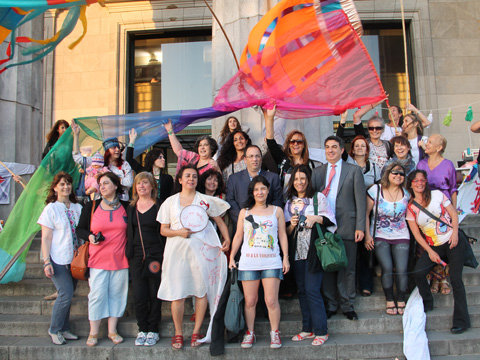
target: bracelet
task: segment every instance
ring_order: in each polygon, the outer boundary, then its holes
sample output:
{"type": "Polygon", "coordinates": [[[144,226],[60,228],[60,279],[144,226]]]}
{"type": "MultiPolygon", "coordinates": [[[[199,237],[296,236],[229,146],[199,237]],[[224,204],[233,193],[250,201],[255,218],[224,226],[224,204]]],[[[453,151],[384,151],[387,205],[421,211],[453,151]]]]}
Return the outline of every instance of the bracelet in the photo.
{"type": "Polygon", "coordinates": [[[172,135],[173,133],[173,131],[171,130],[167,132],[168,135],[172,135]]]}
{"type": "Polygon", "coordinates": [[[44,263],[49,262],[50,264],[50,257],[49,257],[45,259],[44,258],[44,263]]]}
{"type": "Polygon", "coordinates": [[[42,266],[45,268],[48,266],[52,266],[51,262],[47,262],[49,263],[46,263],[42,266]]]}
{"type": "Polygon", "coordinates": [[[133,143],[132,143],[128,143],[127,147],[132,147],[133,149],[134,145],[133,143]]]}

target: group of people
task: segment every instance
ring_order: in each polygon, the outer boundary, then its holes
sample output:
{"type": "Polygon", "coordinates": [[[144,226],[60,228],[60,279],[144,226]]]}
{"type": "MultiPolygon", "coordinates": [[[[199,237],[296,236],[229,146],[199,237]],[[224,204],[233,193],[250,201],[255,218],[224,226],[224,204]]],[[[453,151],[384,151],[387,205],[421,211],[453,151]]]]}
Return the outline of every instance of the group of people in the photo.
{"type": "MultiPolygon", "coordinates": [[[[293,270],[302,316],[302,328],[292,341],[310,339],[313,346],[323,345],[329,338],[327,320],[339,311],[350,320],[359,319],[354,307],[358,284],[363,297],[373,293],[372,251],[380,265],[387,315],[403,315],[407,299],[409,263],[415,241],[423,250],[412,273],[424,300],[425,312],[433,309],[434,279],[431,290],[426,276],[432,268],[444,262],[448,264],[455,300],[452,333],[459,333],[471,327],[462,276],[465,244],[458,241],[458,217],[456,211],[456,182],[454,164],[442,157],[447,141],[439,133],[423,138],[423,126],[429,122],[412,104],[408,108],[411,112],[402,117],[400,107],[392,107],[390,125],[377,115],[368,120],[366,134],[360,118],[378,104],[371,104],[357,111],[354,116],[355,138],[347,155],[343,138],[346,116],[342,116],[337,135],[327,137],[324,143],[326,163],[318,165],[311,161],[306,136],[297,129],[289,133],[282,147],[274,138],[275,108],[264,111],[266,138],[262,146],[253,145],[247,131],[235,117],[228,118],[218,142],[207,136],[198,138],[193,151],[185,150],[176,137],[170,121],[164,125],[172,148],[178,159],[175,181],[165,172],[166,160],[163,150],[153,149],[146,154],[144,166],[133,158],[136,130],[131,130],[124,161],[121,145],[115,137],[104,140],[103,164],[98,153],[91,157],[83,157],[78,152],[79,127],[73,123],[74,142],[73,157],[85,170],[96,162],[95,183],[88,187],[94,200],[79,206],[73,193],[71,175],[58,173],[50,186],[45,208],[38,222],[42,227],[42,252],[46,276],[52,279],[58,292],[49,332],[53,342],[58,345],[79,337],[69,331],[69,309],[76,283],[68,271],[74,252],[83,241],[89,241],[89,276],[88,315],[91,329],[86,345],[97,346],[101,319],[108,318],[108,336],[116,345],[124,340],[117,330],[117,324],[126,307],[130,276],[139,331],[134,345],[152,346],[158,341],[162,301],[170,301],[175,331],[171,348],[178,350],[184,347],[183,324],[185,299],[194,297],[195,323],[190,342],[192,348],[213,340],[212,325],[222,297],[228,269],[237,269],[245,298],[246,330],[240,346],[250,349],[255,341],[255,318],[257,302],[265,302],[270,323],[271,348],[281,348],[279,288],[284,276],[293,270]],[[336,272],[324,272],[315,245],[319,232],[337,232],[343,240],[349,265],[336,272]],[[276,164],[277,171],[267,171],[262,166],[262,158],[276,164]],[[205,336],[200,332],[208,307],[210,320],[205,336]]],[[[445,271],[437,282],[446,282],[445,271]]]]}

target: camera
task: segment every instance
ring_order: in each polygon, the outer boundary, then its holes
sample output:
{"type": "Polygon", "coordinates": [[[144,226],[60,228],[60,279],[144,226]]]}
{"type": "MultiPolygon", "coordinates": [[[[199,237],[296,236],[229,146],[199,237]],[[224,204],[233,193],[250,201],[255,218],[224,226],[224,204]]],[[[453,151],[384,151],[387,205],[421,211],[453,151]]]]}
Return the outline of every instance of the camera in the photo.
{"type": "Polygon", "coordinates": [[[102,241],[106,239],[105,238],[101,232],[98,232],[95,236],[94,234],[95,238],[95,242],[97,243],[102,241]]]}
{"type": "Polygon", "coordinates": [[[300,215],[299,218],[298,227],[298,231],[303,231],[306,226],[306,222],[307,220],[306,216],[302,215],[300,215]]]}

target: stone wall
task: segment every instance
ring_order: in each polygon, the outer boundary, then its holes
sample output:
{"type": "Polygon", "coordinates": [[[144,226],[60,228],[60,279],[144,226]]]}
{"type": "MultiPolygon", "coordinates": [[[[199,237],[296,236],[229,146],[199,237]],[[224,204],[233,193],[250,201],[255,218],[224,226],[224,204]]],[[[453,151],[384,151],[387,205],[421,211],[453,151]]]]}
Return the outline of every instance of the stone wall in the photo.
{"type": "MultiPolygon", "coordinates": [[[[0,161],[5,162],[13,162],[39,165],[44,144],[43,109],[43,61],[38,61],[34,63],[9,69],[0,75],[0,161]]],[[[19,30],[18,35],[36,38],[41,38],[43,33],[43,19],[39,18],[28,23],[19,30]]],[[[12,181],[10,193],[10,205],[0,205],[0,219],[6,219],[23,189],[22,186],[12,181]]],[[[7,42],[3,42],[0,46],[0,53],[3,57],[6,52],[7,42]]],[[[23,176],[28,181],[29,176],[23,176]]]]}

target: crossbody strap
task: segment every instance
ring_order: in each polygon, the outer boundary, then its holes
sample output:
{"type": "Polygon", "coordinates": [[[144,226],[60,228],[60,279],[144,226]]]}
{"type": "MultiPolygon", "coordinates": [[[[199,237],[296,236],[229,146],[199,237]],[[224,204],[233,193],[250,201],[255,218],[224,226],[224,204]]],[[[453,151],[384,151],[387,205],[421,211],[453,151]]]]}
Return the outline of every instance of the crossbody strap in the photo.
{"type": "Polygon", "coordinates": [[[443,224],[452,228],[454,227],[447,223],[446,223],[442,220],[434,215],[424,207],[414,200],[411,202],[427,215],[433,219],[443,224]]]}
{"type": "MultiPolygon", "coordinates": [[[[318,215],[318,196],[316,192],[314,195],[313,202],[314,200],[314,215],[318,215]]],[[[324,237],[323,231],[321,229],[320,225],[316,222],[315,224],[317,229],[318,235],[321,241],[324,241],[325,238],[324,237]]]]}
{"type": "Polygon", "coordinates": [[[143,255],[143,261],[145,260],[146,256],[143,240],[142,234],[140,221],[139,218],[137,206],[136,208],[135,206],[137,219],[139,234],[140,234],[140,238],[142,247],[143,255]]]}
{"type": "Polygon", "coordinates": [[[375,205],[374,221],[374,225],[373,234],[372,238],[375,239],[377,225],[378,215],[378,209],[380,190],[380,184],[377,184],[377,193],[375,205]]]}

